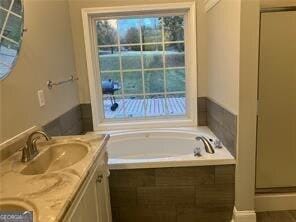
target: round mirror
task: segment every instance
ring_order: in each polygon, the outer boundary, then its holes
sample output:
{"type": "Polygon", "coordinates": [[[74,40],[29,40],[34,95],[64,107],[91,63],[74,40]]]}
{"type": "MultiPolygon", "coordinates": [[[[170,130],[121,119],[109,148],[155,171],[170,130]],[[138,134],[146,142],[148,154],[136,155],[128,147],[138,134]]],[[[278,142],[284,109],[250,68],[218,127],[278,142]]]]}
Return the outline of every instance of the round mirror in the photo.
{"type": "Polygon", "coordinates": [[[9,74],[13,68],[15,64],[20,50],[22,38],[24,21],[23,20],[23,7],[22,0],[0,0],[0,80],[5,78],[9,74]]]}

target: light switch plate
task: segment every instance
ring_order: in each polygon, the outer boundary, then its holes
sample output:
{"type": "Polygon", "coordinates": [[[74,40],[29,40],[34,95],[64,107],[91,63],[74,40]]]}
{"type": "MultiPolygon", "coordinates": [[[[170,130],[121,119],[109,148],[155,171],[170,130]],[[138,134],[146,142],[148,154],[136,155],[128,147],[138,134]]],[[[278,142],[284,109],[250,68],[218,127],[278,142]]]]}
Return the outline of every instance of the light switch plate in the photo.
{"type": "Polygon", "coordinates": [[[37,95],[38,93],[38,99],[40,107],[46,106],[45,105],[45,98],[44,91],[42,90],[38,90],[37,95]]]}

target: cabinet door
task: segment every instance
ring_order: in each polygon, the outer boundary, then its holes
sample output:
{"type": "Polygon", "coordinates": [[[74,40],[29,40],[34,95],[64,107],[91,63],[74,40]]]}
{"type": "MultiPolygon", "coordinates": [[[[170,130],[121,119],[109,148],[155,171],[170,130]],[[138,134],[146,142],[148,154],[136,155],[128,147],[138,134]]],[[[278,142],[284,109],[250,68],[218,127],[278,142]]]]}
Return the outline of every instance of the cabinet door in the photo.
{"type": "Polygon", "coordinates": [[[77,207],[71,216],[70,219],[67,220],[67,222],[79,222],[83,221],[83,215],[84,211],[83,207],[84,209],[83,203],[82,205],[80,201],[80,204],[77,205],[77,207]]]}
{"type": "Polygon", "coordinates": [[[109,174],[109,170],[107,164],[108,159],[107,155],[101,155],[101,158],[98,159],[96,163],[96,168],[92,172],[88,178],[84,183],[83,187],[76,198],[66,216],[64,220],[66,222],[112,222],[111,206],[110,201],[109,184],[108,180],[109,174]]]}
{"type": "Polygon", "coordinates": [[[112,222],[111,206],[110,201],[109,183],[108,179],[109,175],[109,171],[106,165],[102,166],[98,169],[97,185],[98,201],[99,209],[99,213],[101,221],[106,222],[112,222]]]}
{"type": "Polygon", "coordinates": [[[98,201],[100,197],[98,196],[99,192],[97,192],[97,176],[95,173],[93,176],[86,187],[86,188],[81,199],[73,213],[70,220],[72,222],[83,222],[87,221],[96,222],[104,222],[101,218],[100,216],[99,207],[98,201]]]}

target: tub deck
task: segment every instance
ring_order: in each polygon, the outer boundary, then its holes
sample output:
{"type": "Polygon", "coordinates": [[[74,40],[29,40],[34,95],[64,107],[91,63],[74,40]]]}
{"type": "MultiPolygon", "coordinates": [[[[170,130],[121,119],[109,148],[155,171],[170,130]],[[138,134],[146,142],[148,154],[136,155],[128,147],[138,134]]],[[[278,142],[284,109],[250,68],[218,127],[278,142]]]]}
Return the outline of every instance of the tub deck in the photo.
{"type": "Polygon", "coordinates": [[[166,99],[164,98],[151,98],[141,99],[137,98],[129,99],[115,99],[119,106],[116,111],[111,111],[111,102],[109,98],[104,99],[104,106],[105,118],[113,118],[136,117],[145,117],[145,105],[146,107],[146,116],[150,117],[157,116],[166,115],[166,113],[176,116],[181,115],[185,115],[186,111],[186,104],[185,97],[171,97],[166,99]]]}
{"type": "MultiPolygon", "coordinates": [[[[215,150],[215,154],[210,154],[206,152],[202,141],[196,141],[195,138],[198,135],[202,135],[215,141],[217,139],[213,133],[206,127],[190,128],[153,129],[139,130],[123,131],[119,131],[111,133],[111,138],[108,144],[109,159],[108,162],[110,170],[134,169],[157,168],[186,167],[206,166],[225,165],[232,165],[236,163],[235,159],[225,146],[215,150]],[[198,157],[194,156],[194,148],[200,147],[202,156],[198,157]]],[[[213,142],[209,142],[214,146],[213,142]]]]}

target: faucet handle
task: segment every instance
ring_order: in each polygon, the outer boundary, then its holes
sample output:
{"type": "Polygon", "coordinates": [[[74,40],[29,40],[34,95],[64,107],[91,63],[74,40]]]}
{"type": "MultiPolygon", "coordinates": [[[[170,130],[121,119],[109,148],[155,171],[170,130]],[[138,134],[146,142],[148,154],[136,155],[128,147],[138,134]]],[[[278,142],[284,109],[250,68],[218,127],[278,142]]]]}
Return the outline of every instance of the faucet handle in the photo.
{"type": "Polygon", "coordinates": [[[216,148],[221,149],[223,146],[222,141],[218,139],[217,138],[214,142],[215,149],[216,148]]]}
{"type": "Polygon", "coordinates": [[[194,150],[194,156],[197,157],[203,156],[201,154],[201,148],[200,147],[196,147],[194,150]]]}

